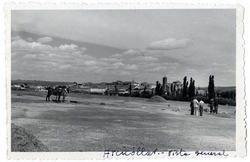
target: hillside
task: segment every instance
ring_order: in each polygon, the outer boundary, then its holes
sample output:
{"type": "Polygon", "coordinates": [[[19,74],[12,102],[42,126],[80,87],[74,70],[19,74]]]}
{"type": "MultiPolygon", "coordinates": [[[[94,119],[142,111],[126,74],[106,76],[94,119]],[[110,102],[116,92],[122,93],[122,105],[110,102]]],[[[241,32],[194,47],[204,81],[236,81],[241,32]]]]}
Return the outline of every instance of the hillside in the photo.
{"type": "Polygon", "coordinates": [[[11,80],[11,84],[18,84],[16,85],[26,84],[30,86],[30,85],[37,86],[35,85],[44,86],[53,85],[51,86],[58,85],[66,85],[73,84],[73,82],[69,82],[55,81],[48,81],[32,80],[11,80]]]}

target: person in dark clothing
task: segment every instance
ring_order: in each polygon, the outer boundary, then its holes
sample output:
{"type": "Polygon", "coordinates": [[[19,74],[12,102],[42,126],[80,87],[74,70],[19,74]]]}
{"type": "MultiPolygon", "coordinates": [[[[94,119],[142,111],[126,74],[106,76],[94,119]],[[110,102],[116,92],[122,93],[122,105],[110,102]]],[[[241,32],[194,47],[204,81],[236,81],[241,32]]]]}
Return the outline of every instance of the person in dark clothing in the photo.
{"type": "Polygon", "coordinates": [[[191,115],[194,115],[194,107],[193,100],[191,100],[190,105],[191,111],[191,115]]]}
{"type": "Polygon", "coordinates": [[[216,97],[214,100],[214,112],[213,113],[217,114],[218,112],[218,99],[216,97]]]}
{"type": "Polygon", "coordinates": [[[215,100],[211,99],[209,104],[210,110],[210,114],[212,114],[214,110],[213,111],[214,105],[214,101],[215,100]]]}

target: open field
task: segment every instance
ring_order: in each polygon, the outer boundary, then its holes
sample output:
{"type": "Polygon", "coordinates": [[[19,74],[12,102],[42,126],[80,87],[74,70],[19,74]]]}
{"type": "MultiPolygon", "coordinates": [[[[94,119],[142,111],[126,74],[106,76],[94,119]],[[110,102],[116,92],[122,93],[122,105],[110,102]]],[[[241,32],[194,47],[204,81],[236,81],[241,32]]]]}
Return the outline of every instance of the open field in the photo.
{"type": "MultiPolygon", "coordinates": [[[[191,116],[188,102],[171,101],[161,102],[149,102],[148,99],[112,96],[105,96],[70,93],[66,98],[67,102],[63,103],[47,102],[45,100],[46,92],[11,91],[11,122],[24,128],[42,142],[51,151],[57,152],[62,151],[68,152],[72,151],[76,152],[85,151],[102,151],[109,149],[121,150],[125,147],[128,149],[135,147],[144,147],[148,150],[154,150],[157,148],[163,151],[170,149],[184,149],[188,151],[200,150],[215,151],[220,151],[222,150],[231,151],[235,150],[236,143],[235,138],[236,134],[235,107],[231,106],[219,106],[219,114],[213,115],[204,112],[204,116],[191,116]],[[75,101],[79,103],[71,103],[70,100],[75,101]],[[178,108],[180,108],[180,111],[172,111],[178,108]]],[[[55,96],[50,97],[55,99],[55,96]]]]}

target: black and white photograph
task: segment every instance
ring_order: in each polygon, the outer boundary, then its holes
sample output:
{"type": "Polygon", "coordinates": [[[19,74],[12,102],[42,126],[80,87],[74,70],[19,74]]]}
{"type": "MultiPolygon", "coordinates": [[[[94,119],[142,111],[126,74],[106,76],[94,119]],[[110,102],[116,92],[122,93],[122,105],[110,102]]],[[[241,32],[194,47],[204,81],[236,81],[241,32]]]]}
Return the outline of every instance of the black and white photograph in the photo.
{"type": "Polygon", "coordinates": [[[236,60],[243,60],[237,50],[237,21],[238,7],[218,8],[153,8],[136,9],[132,8],[90,9],[12,9],[10,19],[10,77],[9,81],[10,97],[9,113],[10,139],[9,148],[11,153],[31,152],[72,152],[81,153],[100,152],[102,158],[121,157],[136,157],[159,156],[180,157],[192,155],[203,157],[227,157],[243,148],[237,147],[237,141],[246,137],[237,135],[242,125],[237,125],[238,114],[244,112],[243,98],[239,98],[239,91],[244,85],[239,84],[238,76],[243,74],[237,72],[241,67],[236,60]]]}

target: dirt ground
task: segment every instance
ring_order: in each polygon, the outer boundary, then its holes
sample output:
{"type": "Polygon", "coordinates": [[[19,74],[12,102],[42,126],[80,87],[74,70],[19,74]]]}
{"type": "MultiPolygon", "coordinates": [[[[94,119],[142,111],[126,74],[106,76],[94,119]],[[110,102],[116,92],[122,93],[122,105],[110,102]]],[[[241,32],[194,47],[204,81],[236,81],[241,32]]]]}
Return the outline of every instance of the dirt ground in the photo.
{"type": "Polygon", "coordinates": [[[11,146],[11,151],[14,152],[47,152],[49,151],[48,148],[37,139],[36,138],[36,137],[31,134],[27,132],[23,128],[12,123],[11,126],[11,146]]]}
{"type": "Polygon", "coordinates": [[[45,100],[46,93],[40,92],[12,91],[11,100],[11,122],[23,128],[32,134],[46,146],[50,151],[59,152],[103,151],[108,149],[121,150],[125,148],[129,150],[135,147],[144,147],[148,150],[157,150],[166,151],[170,149],[183,149],[187,151],[203,150],[210,151],[222,151],[220,150],[232,151],[236,150],[236,130],[235,107],[231,106],[219,106],[219,114],[213,115],[204,112],[204,116],[191,116],[188,102],[169,101],[163,102],[152,102],[148,99],[113,96],[106,96],[77,94],[71,93],[66,98],[67,102],[63,103],[47,102],[45,100]],[[74,103],[68,101],[78,101],[74,103]]]}

